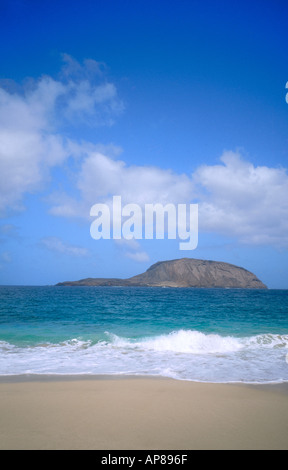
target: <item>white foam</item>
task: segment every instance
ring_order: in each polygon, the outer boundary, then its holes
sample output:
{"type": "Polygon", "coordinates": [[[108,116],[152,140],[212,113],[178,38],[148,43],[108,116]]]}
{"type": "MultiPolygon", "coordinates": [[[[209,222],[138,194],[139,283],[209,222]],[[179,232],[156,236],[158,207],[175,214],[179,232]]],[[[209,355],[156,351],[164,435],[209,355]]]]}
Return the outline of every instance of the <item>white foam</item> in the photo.
{"type": "Polygon", "coordinates": [[[246,347],[253,348],[287,348],[288,346],[288,335],[265,334],[261,334],[263,335],[258,335],[246,338],[244,338],[244,342],[246,346],[246,347]]]}
{"type": "Polygon", "coordinates": [[[154,337],[146,337],[137,341],[127,338],[122,338],[114,334],[107,333],[113,345],[117,347],[138,348],[146,350],[163,351],[170,351],[178,353],[203,354],[208,354],[234,352],[244,349],[267,348],[283,348],[288,347],[288,335],[263,334],[249,337],[239,338],[231,336],[221,336],[217,334],[205,334],[201,332],[193,330],[178,330],[170,333],[161,335],[154,337]]]}
{"type": "Polygon", "coordinates": [[[155,337],[147,337],[135,342],[128,339],[118,337],[117,335],[110,335],[112,341],[115,346],[120,347],[136,348],[145,350],[158,351],[168,351],[178,353],[197,354],[208,353],[216,353],[237,351],[244,347],[239,340],[230,336],[222,337],[216,334],[205,334],[201,332],[189,330],[179,330],[173,332],[155,337]]]}
{"type": "Polygon", "coordinates": [[[125,338],[107,332],[105,341],[84,340],[75,338],[56,344],[47,343],[26,347],[15,346],[4,341],[0,341],[0,375],[12,375],[29,373],[44,374],[125,374],[166,376],[184,380],[191,380],[207,382],[233,382],[266,383],[288,381],[288,366],[286,360],[288,344],[288,335],[263,334],[243,338],[231,336],[223,336],[216,334],[205,334],[199,331],[191,330],[177,330],[169,333],[151,337],[133,338],[125,338]]]}

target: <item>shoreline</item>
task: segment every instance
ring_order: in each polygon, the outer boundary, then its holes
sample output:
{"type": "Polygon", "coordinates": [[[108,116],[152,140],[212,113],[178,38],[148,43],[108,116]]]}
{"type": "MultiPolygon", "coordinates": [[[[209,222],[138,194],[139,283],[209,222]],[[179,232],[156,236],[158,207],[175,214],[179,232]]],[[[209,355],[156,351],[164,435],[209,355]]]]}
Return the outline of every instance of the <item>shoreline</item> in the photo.
{"type": "Polygon", "coordinates": [[[163,380],[179,382],[213,385],[225,385],[250,387],[265,388],[276,388],[288,392],[288,382],[231,382],[209,382],[199,380],[179,379],[162,375],[152,375],[130,374],[86,374],[88,373],[80,374],[54,374],[56,373],[49,374],[26,373],[22,374],[0,375],[0,383],[44,382],[57,382],[95,380],[163,380]]]}
{"type": "Polygon", "coordinates": [[[221,384],[185,381],[161,377],[109,375],[94,376],[26,375],[0,377],[0,449],[80,449],[109,450],[122,449],[139,450],[256,449],[277,449],[288,450],[288,384],[221,384]]]}
{"type": "Polygon", "coordinates": [[[51,374],[23,373],[25,374],[5,375],[0,375],[0,384],[5,383],[43,382],[63,382],[70,381],[74,382],[81,381],[98,381],[105,380],[109,381],[128,380],[154,380],[173,381],[182,383],[201,384],[205,385],[240,386],[271,390],[274,389],[288,394],[288,382],[267,382],[263,383],[257,382],[213,382],[194,380],[182,379],[178,379],[170,377],[157,375],[117,374],[57,374],[53,373],[51,374]]]}

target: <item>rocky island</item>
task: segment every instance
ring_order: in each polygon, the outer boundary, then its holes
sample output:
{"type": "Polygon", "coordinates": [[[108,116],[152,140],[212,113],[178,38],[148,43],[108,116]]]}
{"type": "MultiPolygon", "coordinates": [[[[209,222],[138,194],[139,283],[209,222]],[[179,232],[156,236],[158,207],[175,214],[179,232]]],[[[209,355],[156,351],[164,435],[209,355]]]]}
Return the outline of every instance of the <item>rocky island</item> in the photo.
{"type": "Polygon", "coordinates": [[[69,281],[58,283],[57,286],[122,286],[171,287],[219,288],[267,289],[267,287],[251,272],[243,268],[224,262],[185,258],[181,259],[158,262],[150,267],[146,272],[127,279],[109,278],[88,278],[77,281],[69,281]]]}

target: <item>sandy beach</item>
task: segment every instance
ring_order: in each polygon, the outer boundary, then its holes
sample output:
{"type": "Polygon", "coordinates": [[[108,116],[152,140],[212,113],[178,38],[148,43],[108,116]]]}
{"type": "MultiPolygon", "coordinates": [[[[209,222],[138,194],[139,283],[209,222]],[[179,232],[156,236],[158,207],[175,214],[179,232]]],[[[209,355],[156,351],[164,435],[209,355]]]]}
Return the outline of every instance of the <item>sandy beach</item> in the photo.
{"type": "Polygon", "coordinates": [[[229,384],[209,384],[153,378],[85,377],[80,379],[71,377],[61,377],[23,378],[17,377],[12,379],[2,378],[0,384],[0,449],[96,449],[103,450],[128,449],[155,450],[240,449],[288,449],[288,391],[286,386],[256,386],[229,384]]]}

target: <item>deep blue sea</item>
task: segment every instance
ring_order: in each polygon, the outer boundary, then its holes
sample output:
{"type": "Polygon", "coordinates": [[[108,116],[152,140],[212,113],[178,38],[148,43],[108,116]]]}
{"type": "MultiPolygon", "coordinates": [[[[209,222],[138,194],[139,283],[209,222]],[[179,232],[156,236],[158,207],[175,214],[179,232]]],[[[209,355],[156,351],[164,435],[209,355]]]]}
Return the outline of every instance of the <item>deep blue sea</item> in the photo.
{"type": "Polygon", "coordinates": [[[288,381],[288,290],[200,289],[189,288],[101,287],[30,287],[0,286],[0,375],[39,374],[109,374],[163,376],[184,380],[211,382],[279,383],[288,381]]]}

